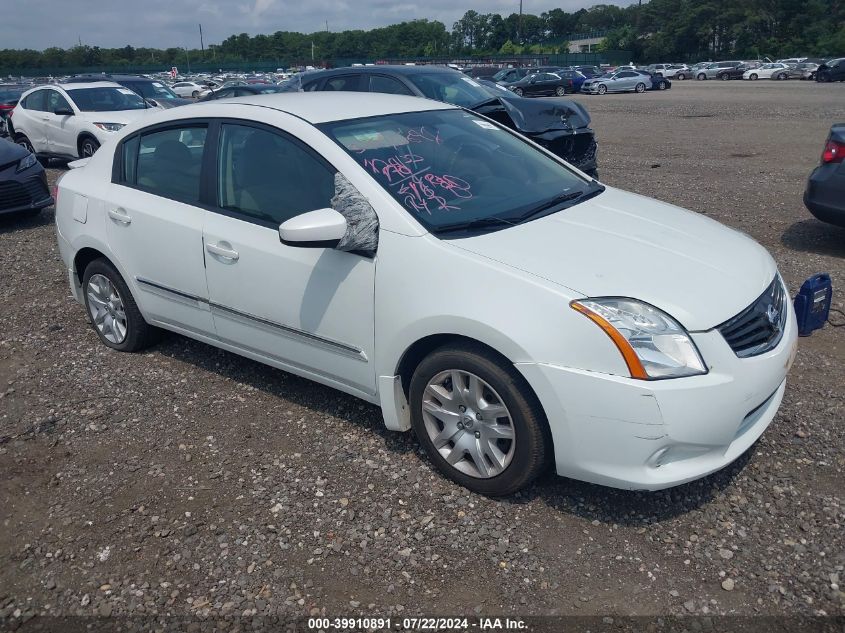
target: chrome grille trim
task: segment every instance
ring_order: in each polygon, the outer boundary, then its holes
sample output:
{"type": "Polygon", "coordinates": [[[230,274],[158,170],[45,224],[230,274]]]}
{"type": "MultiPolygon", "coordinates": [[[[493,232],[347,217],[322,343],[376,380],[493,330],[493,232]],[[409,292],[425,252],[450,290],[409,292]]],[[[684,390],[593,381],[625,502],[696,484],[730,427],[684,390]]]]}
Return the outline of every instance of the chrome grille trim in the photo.
{"type": "Polygon", "coordinates": [[[717,327],[728,344],[738,357],[743,358],[759,355],[776,347],[782,338],[788,312],[788,297],[782,281],[777,275],[767,289],[751,305],[735,316],[717,327]]]}

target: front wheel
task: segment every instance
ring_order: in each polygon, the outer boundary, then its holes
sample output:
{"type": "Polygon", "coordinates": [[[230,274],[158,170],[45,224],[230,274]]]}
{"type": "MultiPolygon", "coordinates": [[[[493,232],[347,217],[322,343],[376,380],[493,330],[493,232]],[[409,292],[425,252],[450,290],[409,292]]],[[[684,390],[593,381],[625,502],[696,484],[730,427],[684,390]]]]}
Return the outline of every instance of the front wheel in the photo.
{"type": "Polygon", "coordinates": [[[198,99],[199,96],[199,92],[197,91],[193,91],[192,94],[192,96],[194,99],[198,99]]]}
{"type": "Polygon", "coordinates": [[[702,73],[699,73],[697,76],[697,80],[702,81],[707,79],[706,74],[702,73]]]}
{"type": "Polygon", "coordinates": [[[560,97],[561,97],[565,96],[566,92],[565,88],[562,86],[558,86],[555,91],[555,94],[560,97]]]}
{"type": "Polygon", "coordinates": [[[545,466],[550,445],[545,417],[539,404],[522,376],[507,362],[480,346],[469,344],[438,349],[424,359],[414,373],[410,387],[411,420],[415,433],[424,449],[439,470],[453,481],[478,493],[493,496],[509,495],[526,486],[539,475],[545,466]]]}
{"type": "Polygon", "coordinates": [[[685,74],[683,73],[678,73],[675,77],[679,80],[684,80],[687,78],[685,74]]]}
{"type": "Polygon", "coordinates": [[[599,95],[603,95],[607,93],[607,86],[603,84],[600,84],[597,89],[597,91],[599,95]]]}
{"type": "Polygon", "coordinates": [[[658,84],[658,90],[662,90],[660,91],[666,90],[667,86],[666,82],[664,81],[660,81],[658,84]]]}
{"type": "Polygon", "coordinates": [[[720,77],[721,80],[726,81],[730,80],[730,76],[729,75],[725,73],[726,74],[722,74],[720,77]]]}
{"type": "Polygon", "coordinates": [[[749,79],[753,81],[757,80],[758,79],[758,75],[755,73],[753,73],[749,75],[749,79]]]}
{"type": "Polygon", "coordinates": [[[522,89],[520,88],[515,88],[514,91],[514,93],[518,96],[522,97],[524,93],[522,89]]]}
{"type": "Polygon", "coordinates": [[[82,286],[85,305],[92,325],[102,343],[119,351],[132,352],[140,350],[150,345],[155,339],[157,331],[144,320],[123,278],[110,262],[102,258],[93,261],[84,269],[82,286]]]}
{"type": "Polygon", "coordinates": [[[95,152],[99,149],[100,145],[94,138],[90,137],[86,137],[80,144],[80,154],[81,158],[89,158],[93,156],[95,152]]]}
{"type": "Polygon", "coordinates": [[[779,73],[777,77],[778,80],[786,80],[788,77],[786,73],[779,73]]]}
{"type": "Polygon", "coordinates": [[[646,87],[644,83],[638,83],[635,87],[635,91],[638,93],[643,93],[646,89],[646,87]]]}

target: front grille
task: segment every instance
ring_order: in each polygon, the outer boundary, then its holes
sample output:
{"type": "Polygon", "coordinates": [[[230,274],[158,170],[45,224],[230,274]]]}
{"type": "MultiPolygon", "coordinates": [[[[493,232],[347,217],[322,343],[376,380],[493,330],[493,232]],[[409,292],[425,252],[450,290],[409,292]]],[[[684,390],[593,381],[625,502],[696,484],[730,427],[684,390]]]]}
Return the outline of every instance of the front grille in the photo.
{"type": "Polygon", "coordinates": [[[45,200],[49,195],[47,188],[40,176],[35,176],[22,182],[14,181],[9,181],[0,183],[0,210],[4,210],[28,206],[35,202],[45,200]]]}
{"type": "Polygon", "coordinates": [[[786,322],[788,311],[787,296],[783,285],[778,276],[757,300],[737,315],[719,326],[718,329],[737,356],[743,358],[762,354],[772,349],[780,342],[786,322]]]}

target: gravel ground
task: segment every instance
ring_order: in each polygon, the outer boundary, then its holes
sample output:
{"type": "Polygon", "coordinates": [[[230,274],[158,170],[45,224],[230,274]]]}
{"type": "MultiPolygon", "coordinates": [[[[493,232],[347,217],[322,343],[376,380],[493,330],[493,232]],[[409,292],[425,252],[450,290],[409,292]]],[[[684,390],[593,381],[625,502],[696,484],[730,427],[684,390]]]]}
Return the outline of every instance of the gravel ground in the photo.
{"type": "MultiPolygon", "coordinates": [[[[659,493],[624,492],[548,476],[512,499],[492,500],[469,493],[434,473],[411,435],[387,432],[376,408],[340,393],[174,334],[140,356],[116,353],[99,344],[80,307],[71,300],[55,242],[52,209],[33,220],[0,217],[0,616],[19,622],[35,615],[116,615],[247,616],[463,614],[475,615],[844,615],[845,511],[843,507],[845,330],[829,327],[803,340],[780,413],[755,447],[728,469],[697,482],[659,493]]],[[[600,175],[611,184],[701,212],[750,234],[771,251],[792,291],[813,272],[829,271],[835,288],[845,288],[845,230],[821,224],[805,211],[800,196],[832,121],[844,118],[845,85],[796,82],[677,82],[670,92],[576,97],[587,104],[600,143],[600,175]]]]}

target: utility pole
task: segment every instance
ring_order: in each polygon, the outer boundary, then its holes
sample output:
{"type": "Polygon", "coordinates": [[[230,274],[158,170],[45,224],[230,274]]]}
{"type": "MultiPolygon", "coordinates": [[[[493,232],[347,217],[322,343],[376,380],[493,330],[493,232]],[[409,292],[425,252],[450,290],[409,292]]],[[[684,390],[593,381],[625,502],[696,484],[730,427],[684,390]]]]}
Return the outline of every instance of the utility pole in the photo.
{"type": "Polygon", "coordinates": [[[314,43],[312,40],[311,45],[311,57],[312,63],[314,60],[314,52],[315,46],[314,48],[314,43]]]}
{"type": "Polygon", "coordinates": [[[326,32],[328,33],[329,32],[328,21],[326,20],[325,24],[326,28],[326,32]]]}
{"type": "Polygon", "coordinates": [[[523,2],[524,1],[520,0],[519,7],[519,15],[518,22],[517,37],[518,43],[521,44],[522,42],[522,26],[523,6],[523,2]]]}
{"type": "Polygon", "coordinates": [[[201,45],[202,59],[204,59],[204,48],[203,37],[202,26],[203,25],[199,24],[199,29],[200,39],[201,45]]]}
{"type": "Polygon", "coordinates": [[[188,51],[188,49],[186,48],[184,48],[185,52],[188,69],[188,73],[190,74],[191,73],[190,62],[188,51]]]}

